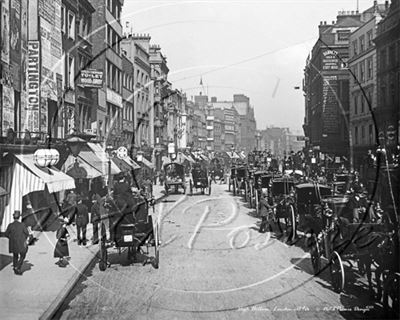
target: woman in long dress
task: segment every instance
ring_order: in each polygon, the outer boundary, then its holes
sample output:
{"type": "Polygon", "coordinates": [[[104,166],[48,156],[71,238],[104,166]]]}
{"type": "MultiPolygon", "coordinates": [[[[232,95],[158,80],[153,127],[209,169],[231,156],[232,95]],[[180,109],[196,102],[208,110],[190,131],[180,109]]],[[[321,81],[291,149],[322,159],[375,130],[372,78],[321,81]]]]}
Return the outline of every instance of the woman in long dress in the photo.
{"type": "Polygon", "coordinates": [[[55,258],[59,258],[59,261],[55,263],[57,264],[61,267],[65,267],[69,264],[66,258],[69,257],[69,252],[68,241],[69,233],[67,229],[68,218],[62,218],[60,227],[57,231],[56,238],[57,236],[57,241],[54,252],[54,256],[55,258]]]}

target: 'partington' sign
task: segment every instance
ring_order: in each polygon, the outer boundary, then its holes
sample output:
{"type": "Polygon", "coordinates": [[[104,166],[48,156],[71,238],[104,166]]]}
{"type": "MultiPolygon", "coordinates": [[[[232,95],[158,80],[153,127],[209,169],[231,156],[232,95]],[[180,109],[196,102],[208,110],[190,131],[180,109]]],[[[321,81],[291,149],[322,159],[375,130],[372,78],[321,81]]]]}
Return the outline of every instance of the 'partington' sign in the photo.
{"type": "Polygon", "coordinates": [[[26,72],[27,74],[26,78],[27,84],[27,105],[26,103],[27,118],[30,119],[29,130],[39,132],[39,125],[40,85],[40,45],[39,41],[28,41],[27,66],[26,72]]]}

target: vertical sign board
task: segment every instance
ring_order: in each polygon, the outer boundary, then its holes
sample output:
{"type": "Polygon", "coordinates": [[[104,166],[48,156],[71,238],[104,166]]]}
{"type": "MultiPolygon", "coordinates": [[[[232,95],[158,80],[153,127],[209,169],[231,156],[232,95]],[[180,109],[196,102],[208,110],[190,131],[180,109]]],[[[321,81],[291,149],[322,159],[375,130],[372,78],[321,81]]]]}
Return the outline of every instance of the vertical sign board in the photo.
{"type": "Polygon", "coordinates": [[[27,125],[26,129],[32,132],[39,132],[40,130],[39,124],[40,86],[40,41],[28,41],[27,63],[26,76],[27,97],[26,112],[27,125]]]}
{"type": "Polygon", "coordinates": [[[323,134],[338,134],[338,108],[339,108],[337,96],[337,76],[323,76],[323,104],[322,106],[323,110],[322,114],[323,120],[323,134]]]}
{"type": "Polygon", "coordinates": [[[21,29],[21,0],[10,0],[10,67],[11,75],[13,79],[13,86],[16,91],[21,91],[21,76],[20,78],[21,70],[21,43],[20,39],[21,29]]]}
{"type": "Polygon", "coordinates": [[[10,128],[14,130],[15,123],[14,122],[14,90],[12,86],[4,85],[3,84],[2,100],[3,104],[2,115],[2,125],[3,135],[6,136],[7,134],[7,130],[10,128]]]}
{"type": "Polygon", "coordinates": [[[21,30],[20,35],[21,43],[20,41],[21,55],[21,71],[22,69],[21,76],[21,97],[20,101],[21,105],[21,131],[23,132],[28,129],[26,109],[27,103],[27,95],[26,91],[27,89],[26,84],[27,86],[26,80],[27,82],[26,76],[27,60],[27,37],[28,27],[27,29],[28,18],[27,13],[28,9],[28,5],[27,1],[21,1],[21,30]]]}
{"type": "Polygon", "coordinates": [[[10,41],[9,32],[10,28],[9,25],[10,21],[9,16],[9,0],[0,0],[2,1],[1,12],[1,31],[0,29],[1,35],[0,39],[1,55],[1,61],[8,65],[9,64],[10,46],[10,41]]]}

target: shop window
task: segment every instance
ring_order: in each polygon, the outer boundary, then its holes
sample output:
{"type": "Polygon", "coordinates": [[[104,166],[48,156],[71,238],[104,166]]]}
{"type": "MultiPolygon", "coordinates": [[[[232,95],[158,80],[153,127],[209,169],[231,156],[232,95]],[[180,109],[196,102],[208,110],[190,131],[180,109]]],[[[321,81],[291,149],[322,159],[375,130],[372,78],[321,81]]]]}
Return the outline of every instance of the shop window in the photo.
{"type": "Polygon", "coordinates": [[[75,38],[75,14],[73,12],[69,11],[68,12],[68,37],[74,40],[75,38]]]}

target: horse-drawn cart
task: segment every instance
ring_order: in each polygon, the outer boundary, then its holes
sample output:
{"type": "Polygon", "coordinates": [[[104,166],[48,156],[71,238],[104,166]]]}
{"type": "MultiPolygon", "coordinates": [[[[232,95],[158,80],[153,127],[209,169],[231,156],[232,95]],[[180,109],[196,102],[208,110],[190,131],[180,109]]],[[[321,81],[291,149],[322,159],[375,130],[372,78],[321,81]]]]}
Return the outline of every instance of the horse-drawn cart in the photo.
{"type": "Polygon", "coordinates": [[[200,189],[202,193],[203,194],[204,194],[206,189],[207,189],[207,194],[210,195],[211,193],[211,179],[209,176],[208,171],[206,165],[198,163],[197,163],[193,165],[193,167],[191,173],[192,178],[191,178],[189,183],[190,191],[190,195],[193,195],[193,189],[200,189]]]}
{"type": "Polygon", "coordinates": [[[109,196],[105,201],[105,206],[108,213],[108,220],[110,241],[107,241],[107,230],[105,221],[102,222],[100,228],[100,253],[99,270],[104,271],[110,264],[108,256],[108,251],[116,251],[120,254],[127,249],[127,256],[129,261],[136,261],[138,252],[145,256],[143,263],[151,262],[155,269],[159,267],[159,249],[160,243],[158,219],[151,215],[149,211],[149,207],[154,205],[153,199],[147,199],[139,194],[128,198],[118,198],[114,199],[109,196]],[[154,257],[149,257],[150,247],[154,247],[154,257]]]}

